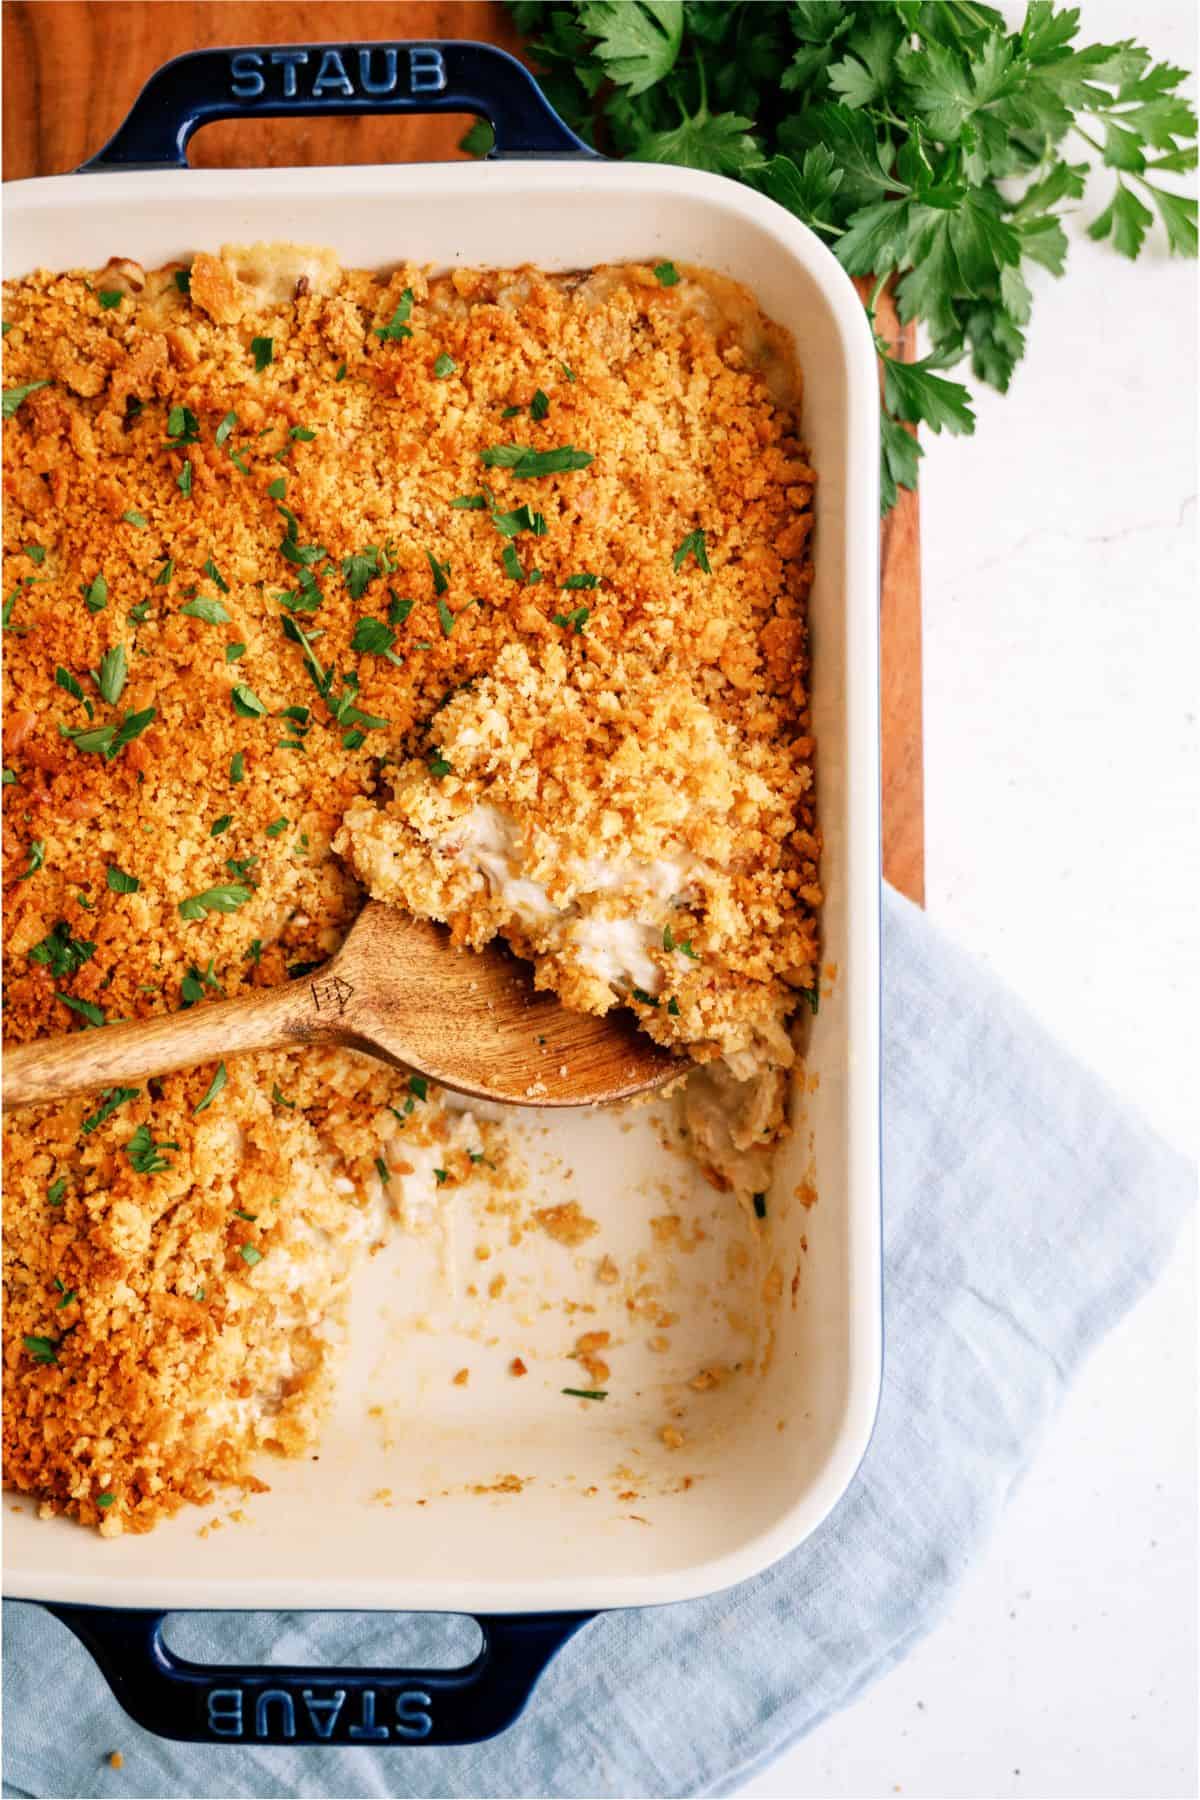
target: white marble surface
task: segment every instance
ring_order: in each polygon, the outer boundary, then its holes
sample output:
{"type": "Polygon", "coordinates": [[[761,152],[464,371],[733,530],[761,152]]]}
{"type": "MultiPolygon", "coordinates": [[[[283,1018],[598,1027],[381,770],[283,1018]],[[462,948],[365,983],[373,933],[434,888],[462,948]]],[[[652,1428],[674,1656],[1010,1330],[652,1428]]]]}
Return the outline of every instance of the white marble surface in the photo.
{"type": "MultiPolygon", "coordinates": [[[[1155,248],[1133,266],[1074,231],[1067,278],[1039,280],[1028,355],[1007,398],[981,396],[974,440],[927,440],[923,492],[928,911],[943,927],[986,958],[1051,1028],[1181,1146],[1196,1151],[1195,945],[1200,873],[1196,836],[1196,268],[1155,248]]],[[[947,1618],[901,1667],[747,1786],[746,1795],[978,1800],[1009,1795],[1154,1800],[1196,1795],[1196,1516],[1195,1235],[1190,1230],[1161,1284],[1104,1344],[1075,1388],[982,1562],[966,1580],[947,1618]]],[[[1082,0],[1088,41],[1136,35],[1160,57],[1197,68],[1196,11],[1191,0],[1082,0]]]]}

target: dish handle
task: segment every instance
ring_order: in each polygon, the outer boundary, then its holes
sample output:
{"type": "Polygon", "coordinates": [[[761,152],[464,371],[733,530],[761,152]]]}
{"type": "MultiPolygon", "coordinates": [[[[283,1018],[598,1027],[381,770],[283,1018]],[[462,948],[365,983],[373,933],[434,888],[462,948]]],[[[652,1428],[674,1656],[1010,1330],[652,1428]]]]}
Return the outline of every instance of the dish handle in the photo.
{"type": "Polygon", "coordinates": [[[548,1662],[593,1613],[494,1615],[476,1617],[484,1639],[477,1658],[460,1669],[432,1671],[199,1664],[176,1656],[162,1640],[163,1611],[102,1608],[53,1603],[46,1608],[69,1627],[91,1653],[123,1710],[147,1730],[166,1738],[191,1742],[285,1745],[451,1745],[483,1741],[507,1729],[520,1716],[548,1662]]]}
{"type": "Polygon", "coordinates": [[[594,158],[598,154],[574,134],[553,109],[529,71],[513,56],[493,45],[468,40],[232,46],[194,51],[169,60],[150,76],[115,135],[78,172],[187,168],[187,144],[197,127],[219,119],[250,116],[336,116],[358,114],[473,113],[490,121],[496,139],[489,158],[594,158]]]}

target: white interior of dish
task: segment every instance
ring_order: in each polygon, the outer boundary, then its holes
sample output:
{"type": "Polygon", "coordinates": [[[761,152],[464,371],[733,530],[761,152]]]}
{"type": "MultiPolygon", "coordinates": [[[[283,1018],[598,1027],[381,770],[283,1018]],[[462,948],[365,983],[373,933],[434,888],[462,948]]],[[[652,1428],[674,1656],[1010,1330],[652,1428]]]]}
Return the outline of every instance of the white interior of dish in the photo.
{"type": "Polygon", "coordinates": [[[147,1536],[106,1542],[63,1521],[38,1522],[28,1501],[5,1519],[6,1586],[9,1594],[110,1604],[510,1610],[596,1607],[682,1599],[741,1579],[803,1540],[843,1492],[869,1439],[879,1380],[877,576],[876,378],[868,333],[854,291],[821,244],[781,210],[727,181],[673,168],[523,164],[88,176],[19,184],[6,192],[6,271],[100,265],[117,252],[151,265],[223,243],[275,239],[333,247],[348,266],[403,260],[509,266],[519,257],[552,270],[665,256],[724,272],[749,285],[766,313],[792,331],[805,379],[805,428],[820,475],[813,626],[820,815],[825,838],[824,960],[837,971],[812,1030],[807,1074],[820,1083],[799,1102],[796,1134],[778,1165],[761,1246],[746,1218],[661,1140],[662,1106],[624,1117],[573,1114],[528,1120],[525,1153],[544,1205],[575,1198],[602,1230],[578,1251],[531,1232],[513,1249],[499,1221],[482,1230],[461,1198],[436,1227],[400,1237],[361,1274],[339,1400],[314,1461],[266,1463],[271,1493],[185,1512],[147,1536]],[[701,1395],[685,1385],[702,1365],[733,1360],[750,1342],[729,1326],[751,1276],[729,1277],[739,1244],[781,1270],[783,1299],[763,1314],[775,1335],[766,1369],[701,1395]],[[605,1251],[624,1269],[640,1249],[678,1318],[666,1354],[648,1349],[649,1329],[630,1330],[621,1290],[596,1284],[593,1265],[605,1251]],[[560,1389],[590,1386],[585,1370],[563,1357],[581,1331],[612,1329],[607,1402],[572,1401],[560,1389]],[[655,1245],[648,1219],[671,1211],[709,1235],[691,1252],[655,1245]],[[485,1304],[465,1292],[505,1272],[506,1295],[485,1304]],[[659,1433],[682,1405],[683,1447],[670,1449],[659,1433]],[[564,1299],[596,1304],[596,1315],[563,1316],[564,1299]],[[820,1197],[810,1210],[793,1193],[811,1179],[820,1197]],[[478,1493],[513,1474],[523,1491],[478,1493]],[[530,1370],[522,1380],[507,1371],[518,1353],[530,1370]]]}

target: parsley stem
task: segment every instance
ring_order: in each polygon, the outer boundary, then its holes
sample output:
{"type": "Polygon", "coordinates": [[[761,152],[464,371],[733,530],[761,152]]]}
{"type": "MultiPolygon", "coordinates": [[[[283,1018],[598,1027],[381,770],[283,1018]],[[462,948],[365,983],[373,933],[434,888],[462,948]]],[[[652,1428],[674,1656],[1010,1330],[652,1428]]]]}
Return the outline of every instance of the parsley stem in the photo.
{"type": "Polygon", "coordinates": [[[877,303],[891,275],[891,269],[885,269],[878,277],[866,307],[868,317],[874,327],[877,303]]]}

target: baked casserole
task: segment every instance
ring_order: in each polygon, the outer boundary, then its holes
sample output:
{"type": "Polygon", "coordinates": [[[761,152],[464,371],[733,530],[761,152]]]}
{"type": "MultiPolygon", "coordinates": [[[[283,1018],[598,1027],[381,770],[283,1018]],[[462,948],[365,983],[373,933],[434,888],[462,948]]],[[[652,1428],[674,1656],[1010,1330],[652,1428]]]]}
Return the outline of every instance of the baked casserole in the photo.
{"type": "MultiPolygon", "coordinates": [[[[819,858],[807,699],[813,473],[800,436],[800,385],[789,342],[738,285],[699,270],[630,265],[559,275],[523,270],[343,270],[328,251],[259,244],[148,272],[133,263],[11,282],[5,289],[5,1031],[9,1043],[151,1015],[305,974],[336,950],[367,893],[445,923],[466,947],[502,935],[573,1008],[633,1007],[646,1031],[696,1065],[682,1102],[694,1154],[749,1207],[786,1118],[797,1021],[818,998],[819,858]]],[[[512,1183],[504,1125],[455,1110],[430,1083],[343,1051],[250,1056],[5,1119],[5,1464],[8,1483],[110,1535],[140,1529],[224,1483],[255,1484],[257,1451],[308,1452],[329,1396],[355,1260],[451,1187],[512,1183]]]]}

